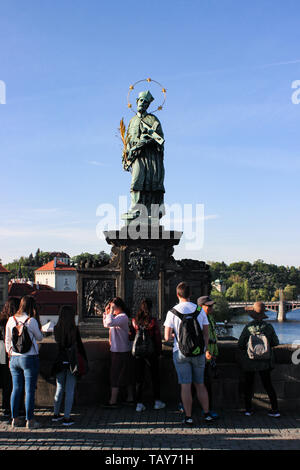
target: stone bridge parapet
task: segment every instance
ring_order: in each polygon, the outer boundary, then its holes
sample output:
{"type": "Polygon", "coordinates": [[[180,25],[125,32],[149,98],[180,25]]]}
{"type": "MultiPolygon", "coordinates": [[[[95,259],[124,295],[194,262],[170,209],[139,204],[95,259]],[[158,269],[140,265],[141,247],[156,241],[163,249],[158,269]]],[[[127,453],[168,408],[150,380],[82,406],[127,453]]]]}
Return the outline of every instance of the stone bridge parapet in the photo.
{"type": "MultiPolygon", "coordinates": [[[[89,361],[90,372],[78,382],[75,401],[78,405],[99,404],[106,402],[109,397],[109,389],[110,353],[107,339],[83,339],[89,361]]],[[[214,407],[219,409],[226,408],[243,408],[243,401],[242,390],[243,376],[239,362],[240,354],[236,341],[219,341],[219,348],[220,353],[217,364],[218,376],[213,382],[213,390],[215,402],[214,407]]],[[[292,355],[295,350],[292,345],[280,345],[274,348],[276,365],[272,375],[281,409],[300,409],[300,365],[293,364],[292,355]]],[[[40,373],[36,396],[36,406],[52,406],[55,389],[54,381],[50,379],[50,372],[53,360],[56,354],[56,345],[52,338],[45,338],[40,347],[40,373]]],[[[179,388],[172,360],[172,347],[164,344],[161,359],[161,398],[169,404],[179,402],[179,388]]],[[[255,400],[259,406],[269,407],[268,398],[263,390],[257,376],[255,394],[255,400]]],[[[148,377],[145,387],[145,402],[151,402],[151,385],[148,377]]]]}

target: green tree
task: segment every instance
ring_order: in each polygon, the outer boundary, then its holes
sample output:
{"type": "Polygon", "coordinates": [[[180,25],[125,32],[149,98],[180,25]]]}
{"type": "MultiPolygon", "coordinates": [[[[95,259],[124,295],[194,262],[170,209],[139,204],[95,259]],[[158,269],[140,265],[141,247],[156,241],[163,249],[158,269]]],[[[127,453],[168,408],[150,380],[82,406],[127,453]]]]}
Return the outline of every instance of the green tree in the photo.
{"type": "Polygon", "coordinates": [[[40,249],[38,248],[35,254],[35,259],[34,257],[35,262],[35,266],[40,266],[40,249]]]}
{"type": "Polygon", "coordinates": [[[213,312],[213,314],[215,321],[219,322],[230,321],[232,314],[230,307],[229,309],[229,304],[224,294],[221,293],[215,289],[212,289],[211,296],[212,298],[215,302],[213,312]]]}
{"type": "Polygon", "coordinates": [[[211,275],[212,277],[212,281],[214,281],[217,279],[223,279],[223,280],[227,278],[228,269],[227,265],[223,262],[210,262],[206,263],[209,264],[210,268],[211,275]]]}
{"type": "Polygon", "coordinates": [[[108,263],[110,259],[110,255],[103,251],[101,251],[101,252],[97,254],[93,254],[86,252],[87,253],[82,253],[79,255],[73,256],[71,259],[72,263],[79,267],[79,266],[88,264],[91,266],[96,265],[100,266],[104,265],[108,263]]]}
{"type": "Polygon", "coordinates": [[[228,288],[225,294],[226,299],[230,301],[243,301],[244,299],[244,288],[243,283],[239,282],[235,282],[228,288]]]}
{"type": "Polygon", "coordinates": [[[287,285],[284,289],[283,293],[284,295],[284,299],[287,300],[293,300],[297,299],[298,289],[296,285],[287,285]]]}
{"type": "Polygon", "coordinates": [[[249,282],[246,278],[246,280],[244,280],[243,285],[244,294],[243,295],[243,300],[247,302],[248,301],[250,301],[250,291],[249,282]]]}

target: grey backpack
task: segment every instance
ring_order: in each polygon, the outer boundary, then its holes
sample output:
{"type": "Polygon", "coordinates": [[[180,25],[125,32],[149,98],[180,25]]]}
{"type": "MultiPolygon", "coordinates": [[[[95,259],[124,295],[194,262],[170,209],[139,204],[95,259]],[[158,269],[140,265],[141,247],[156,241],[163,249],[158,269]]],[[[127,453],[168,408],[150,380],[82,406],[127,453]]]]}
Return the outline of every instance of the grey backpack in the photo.
{"type": "Polygon", "coordinates": [[[248,342],[247,350],[248,358],[256,360],[265,360],[270,359],[271,353],[269,341],[265,334],[261,331],[253,331],[250,335],[248,342]]]}

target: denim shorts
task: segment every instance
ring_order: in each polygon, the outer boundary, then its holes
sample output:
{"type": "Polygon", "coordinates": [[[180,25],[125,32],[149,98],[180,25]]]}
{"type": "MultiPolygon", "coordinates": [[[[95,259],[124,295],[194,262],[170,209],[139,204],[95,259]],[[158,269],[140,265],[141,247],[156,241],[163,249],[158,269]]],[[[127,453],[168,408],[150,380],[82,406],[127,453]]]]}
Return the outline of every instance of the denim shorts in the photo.
{"type": "Polygon", "coordinates": [[[205,357],[205,353],[201,355],[193,357],[186,357],[178,350],[173,352],[173,360],[177,374],[179,384],[189,384],[193,383],[198,384],[204,384],[205,357]]]}

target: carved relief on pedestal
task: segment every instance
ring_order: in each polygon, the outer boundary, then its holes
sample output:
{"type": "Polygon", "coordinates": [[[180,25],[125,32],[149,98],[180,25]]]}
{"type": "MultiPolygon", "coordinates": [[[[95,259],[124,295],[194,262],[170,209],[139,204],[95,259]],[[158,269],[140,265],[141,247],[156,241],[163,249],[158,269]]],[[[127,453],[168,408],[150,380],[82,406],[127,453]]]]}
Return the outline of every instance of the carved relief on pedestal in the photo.
{"type": "Polygon", "coordinates": [[[155,256],[150,249],[143,249],[138,247],[133,251],[129,254],[128,261],[128,267],[130,271],[134,272],[138,279],[146,279],[155,275],[157,267],[157,260],[155,256]]]}
{"type": "Polygon", "coordinates": [[[107,301],[116,296],[115,281],[113,280],[89,279],[84,279],[83,283],[84,315],[86,317],[92,317],[97,316],[97,312],[99,311],[103,312],[107,301]]]}

